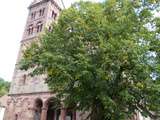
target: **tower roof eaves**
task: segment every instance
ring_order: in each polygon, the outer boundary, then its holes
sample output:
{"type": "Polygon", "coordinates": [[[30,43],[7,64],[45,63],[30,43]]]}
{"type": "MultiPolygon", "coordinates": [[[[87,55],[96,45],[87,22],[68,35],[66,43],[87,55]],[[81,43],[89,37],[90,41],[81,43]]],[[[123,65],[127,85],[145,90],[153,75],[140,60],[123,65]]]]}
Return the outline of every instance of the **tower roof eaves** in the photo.
{"type": "Polygon", "coordinates": [[[35,0],[29,5],[28,9],[32,9],[30,8],[37,6],[39,4],[50,1],[61,11],[62,10],[60,6],[61,5],[57,5],[59,4],[54,0],[35,0]]]}

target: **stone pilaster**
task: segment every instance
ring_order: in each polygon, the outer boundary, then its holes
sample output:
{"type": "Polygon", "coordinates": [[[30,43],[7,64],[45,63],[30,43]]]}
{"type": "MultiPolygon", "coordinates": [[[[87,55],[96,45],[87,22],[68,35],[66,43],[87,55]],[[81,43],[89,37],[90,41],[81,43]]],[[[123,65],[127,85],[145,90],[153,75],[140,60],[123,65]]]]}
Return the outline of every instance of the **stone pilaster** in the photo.
{"type": "Polygon", "coordinates": [[[76,111],[74,111],[73,114],[73,120],[76,120],[76,111]]]}
{"type": "Polygon", "coordinates": [[[65,120],[66,118],[66,110],[67,112],[66,108],[62,108],[61,111],[61,120],[65,120]]]}
{"type": "Polygon", "coordinates": [[[41,116],[41,120],[46,120],[47,118],[47,110],[48,110],[47,106],[43,106],[42,109],[41,116]]]}

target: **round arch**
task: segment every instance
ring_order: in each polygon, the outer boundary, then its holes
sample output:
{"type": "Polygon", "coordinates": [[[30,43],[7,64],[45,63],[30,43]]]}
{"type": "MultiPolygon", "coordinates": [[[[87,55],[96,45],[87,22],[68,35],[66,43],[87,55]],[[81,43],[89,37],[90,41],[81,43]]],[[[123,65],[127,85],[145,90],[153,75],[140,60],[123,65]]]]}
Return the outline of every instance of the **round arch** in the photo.
{"type": "Polygon", "coordinates": [[[50,97],[50,98],[46,100],[44,104],[47,108],[47,115],[46,120],[60,120],[61,110],[60,111],[61,107],[60,99],[59,101],[58,99],[54,97],[50,97]]]}
{"type": "Polygon", "coordinates": [[[35,107],[34,111],[35,109],[34,114],[34,120],[40,120],[41,118],[42,109],[43,105],[43,102],[41,98],[36,98],[34,102],[34,109],[35,107]]]}
{"type": "Polygon", "coordinates": [[[45,102],[44,100],[43,106],[42,119],[40,120],[67,120],[65,119],[70,120],[76,120],[76,111],[74,111],[72,107],[70,108],[64,108],[63,103],[61,105],[61,101],[54,97],[52,97],[48,98],[45,102]]]}

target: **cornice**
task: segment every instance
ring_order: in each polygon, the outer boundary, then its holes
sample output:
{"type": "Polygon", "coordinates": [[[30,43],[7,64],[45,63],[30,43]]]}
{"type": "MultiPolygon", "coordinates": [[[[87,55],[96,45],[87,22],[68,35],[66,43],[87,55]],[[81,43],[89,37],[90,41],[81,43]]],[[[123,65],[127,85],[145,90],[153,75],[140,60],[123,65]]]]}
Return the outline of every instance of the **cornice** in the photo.
{"type": "Polygon", "coordinates": [[[19,96],[26,95],[24,96],[28,95],[32,95],[45,94],[53,94],[55,93],[49,91],[47,92],[40,92],[28,93],[20,93],[13,94],[11,93],[7,95],[9,96],[19,96]]]}
{"type": "Polygon", "coordinates": [[[43,3],[45,3],[51,1],[52,5],[53,3],[57,9],[61,11],[62,10],[59,5],[54,1],[56,0],[44,0],[40,1],[36,3],[31,3],[31,5],[27,8],[30,9],[39,5],[43,3]]]}

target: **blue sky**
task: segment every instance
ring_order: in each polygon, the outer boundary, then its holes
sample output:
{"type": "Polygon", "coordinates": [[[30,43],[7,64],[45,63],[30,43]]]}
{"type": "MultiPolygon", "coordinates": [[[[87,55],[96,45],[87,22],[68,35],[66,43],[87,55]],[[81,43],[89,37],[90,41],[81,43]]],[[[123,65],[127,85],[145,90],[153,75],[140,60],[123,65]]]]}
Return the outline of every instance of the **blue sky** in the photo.
{"type": "MultiPolygon", "coordinates": [[[[28,12],[27,8],[29,5],[33,0],[2,0],[0,4],[0,16],[1,14],[0,21],[0,62],[0,77],[4,78],[5,80],[10,81],[12,80],[13,73],[16,61],[20,43],[24,29],[24,28],[26,21],[28,12]]],[[[67,7],[71,5],[70,4],[78,0],[64,0],[64,2],[67,7]]],[[[103,1],[101,0],[89,0],[94,2],[103,1]]],[[[56,0],[59,1],[61,0],[56,0]]]]}

